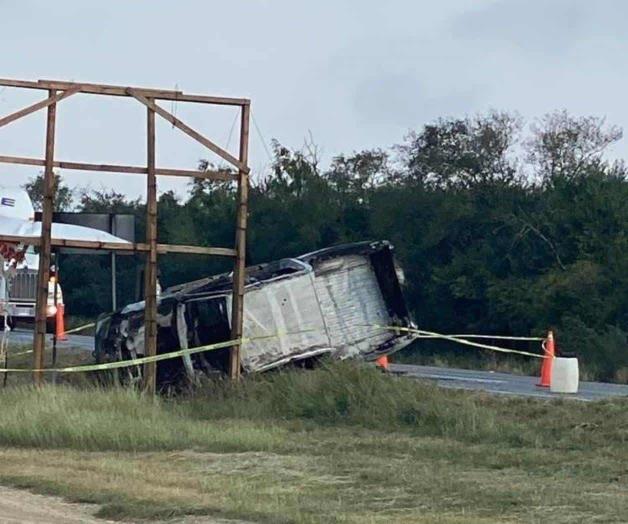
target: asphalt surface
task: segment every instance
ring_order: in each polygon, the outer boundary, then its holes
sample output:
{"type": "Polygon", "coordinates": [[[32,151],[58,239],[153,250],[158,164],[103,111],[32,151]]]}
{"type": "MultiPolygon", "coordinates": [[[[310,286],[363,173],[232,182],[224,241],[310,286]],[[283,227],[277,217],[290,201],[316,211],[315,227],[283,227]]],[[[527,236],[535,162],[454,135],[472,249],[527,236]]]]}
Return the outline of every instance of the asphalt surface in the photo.
{"type": "MultiPolygon", "coordinates": [[[[614,397],[628,397],[628,385],[623,385],[595,382],[580,382],[579,392],[575,395],[551,393],[548,388],[537,387],[538,377],[512,375],[505,373],[486,371],[478,371],[454,368],[397,364],[390,364],[389,368],[391,372],[410,378],[434,381],[441,387],[449,388],[484,391],[493,394],[553,399],[564,398],[585,401],[591,401],[614,397]]],[[[94,347],[94,340],[93,336],[75,335],[69,335],[67,341],[58,341],[58,349],[92,351],[94,347]]],[[[22,328],[18,328],[10,333],[10,344],[14,343],[27,345],[32,344],[33,331],[22,328]]]]}
{"type": "Polygon", "coordinates": [[[483,391],[493,394],[554,399],[561,398],[588,401],[600,400],[613,397],[628,397],[628,385],[623,385],[595,382],[580,382],[578,394],[562,394],[549,392],[549,388],[537,387],[538,377],[512,375],[506,373],[426,366],[390,364],[389,368],[391,372],[415,379],[422,379],[436,382],[440,387],[483,391]]]}
{"type": "MultiPolygon", "coordinates": [[[[94,347],[94,337],[81,335],[68,335],[68,340],[64,341],[58,340],[57,347],[61,349],[80,349],[93,351],[94,347]]],[[[9,335],[9,344],[13,344],[28,345],[32,344],[34,335],[33,331],[25,328],[18,328],[11,331],[9,335]]],[[[46,335],[50,342],[52,339],[52,335],[46,335]]]]}

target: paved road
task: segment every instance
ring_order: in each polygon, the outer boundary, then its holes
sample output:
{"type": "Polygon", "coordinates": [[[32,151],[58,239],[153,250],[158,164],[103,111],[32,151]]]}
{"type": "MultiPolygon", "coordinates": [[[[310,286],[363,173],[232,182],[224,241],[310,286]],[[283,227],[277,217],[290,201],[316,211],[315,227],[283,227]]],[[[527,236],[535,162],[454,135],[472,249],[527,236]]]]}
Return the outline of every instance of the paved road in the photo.
{"type": "Polygon", "coordinates": [[[550,393],[549,388],[537,388],[538,377],[520,376],[505,373],[425,366],[390,364],[390,371],[407,377],[434,381],[441,387],[484,391],[494,394],[548,398],[564,398],[587,401],[599,400],[611,397],[628,396],[628,385],[623,385],[594,382],[580,382],[579,392],[575,395],[550,393]]]}
{"type": "MultiPolygon", "coordinates": [[[[620,396],[628,396],[628,385],[622,385],[594,382],[581,382],[579,392],[575,395],[553,394],[546,388],[535,387],[539,377],[519,376],[505,373],[425,366],[390,364],[390,371],[411,378],[432,380],[442,387],[484,391],[495,394],[544,398],[565,398],[588,401],[620,396]]],[[[94,351],[94,340],[93,336],[75,335],[69,335],[67,341],[58,341],[58,348],[63,349],[71,349],[87,351],[94,351]]],[[[10,333],[10,341],[22,344],[32,344],[33,331],[20,328],[10,333]]]]}
{"type": "MultiPolygon", "coordinates": [[[[69,335],[67,341],[58,341],[57,347],[61,349],[81,349],[93,351],[94,347],[94,339],[92,336],[76,335],[69,335]]],[[[23,328],[18,328],[10,332],[9,344],[14,343],[28,345],[32,344],[33,338],[33,331],[23,328]]],[[[52,341],[52,335],[46,336],[52,341]]]]}

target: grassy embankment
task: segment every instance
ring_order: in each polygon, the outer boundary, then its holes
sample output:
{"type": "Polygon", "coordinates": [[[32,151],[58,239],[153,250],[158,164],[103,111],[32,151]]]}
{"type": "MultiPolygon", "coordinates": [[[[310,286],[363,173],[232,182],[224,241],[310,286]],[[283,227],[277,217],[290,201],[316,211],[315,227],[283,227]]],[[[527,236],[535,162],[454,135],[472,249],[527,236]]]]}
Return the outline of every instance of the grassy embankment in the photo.
{"type": "Polygon", "coordinates": [[[287,371],[246,379],[239,387],[211,383],[190,397],[167,400],[144,398],[130,391],[48,387],[39,392],[21,385],[3,391],[0,424],[0,483],[61,495],[71,500],[101,504],[100,515],[108,518],[150,519],[199,514],[268,522],[369,522],[477,523],[510,522],[623,522],[628,511],[628,400],[592,404],[507,399],[439,389],[430,385],[384,375],[375,370],[348,364],[335,364],[313,371],[287,371]]]}
{"type": "MultiPolygon", "coordinates": [[[[88,364],[93,364],[94,362],[91,352],[80,348],[76,348],[58,347],[56,366],[57,368],[83,365],[88,364]]],[[[7,365],[9,369],[24,369],[28,370],[32,368],[33,362],[32,345],[28,344],[11,344],[10,342],[7,359],[7,365]]],[[[6,384],[8,387],[15,386],[28,385],[32,383],[32,374],[29,372],[10,372],[6,378],[6,384]]],[[[58,375],[56,380],[60,383],[67,383],[75,385],[88,385],[93,382],[83,373],[58,375]]],[[[47,342],[44,355],[44,364],[46,368],[52,368],[52,350],[51,343],[47,342]]],[[[46,372],[46,376],[50,381],[53,375],[46,372]]],[[[1,387],[5,377],[0,376],[0,385],[1,387]]],[[[4,368],[4,362],[0,363],[4,368]]]]}

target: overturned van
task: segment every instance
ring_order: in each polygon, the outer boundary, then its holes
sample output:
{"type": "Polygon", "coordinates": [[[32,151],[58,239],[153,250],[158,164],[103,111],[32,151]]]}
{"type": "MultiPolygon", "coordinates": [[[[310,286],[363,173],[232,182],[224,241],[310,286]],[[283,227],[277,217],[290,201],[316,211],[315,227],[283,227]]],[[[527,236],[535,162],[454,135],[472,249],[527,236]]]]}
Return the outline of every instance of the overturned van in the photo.
{"type": "MultiPolygon", "coordinates": [[[[341,359],[357,357],[369,360],[397,351],[411,342],[413,337],[389,327],[409,327],[413,325],[404,300],[401,288],[402,272],[395,264],[392,245],[387,240],[343,245],[247,268],[246,277],[243,336],[248,341],[241,347],[242,370],[246,373],[259,372],[293,362],[308,362],[323,355],[341,359]]],[[[232,274],[222,274],[165,289],[158,300],[158,354],[230,340],[232,274]]],[[[99,319],[97,326],[95,355],[98,362],[125,360],[144,356],[144,302],[139,302],[99,319]]],[[[229,348],[193,354],[158,362],[158,383],[163,387],[186,380],[195,381],[200,374],[225,373],[228,368],[229,348]]],[[[121,377],[125,382],[138,380],[141,375],[141,367],[123,368],[121,377]]]]}

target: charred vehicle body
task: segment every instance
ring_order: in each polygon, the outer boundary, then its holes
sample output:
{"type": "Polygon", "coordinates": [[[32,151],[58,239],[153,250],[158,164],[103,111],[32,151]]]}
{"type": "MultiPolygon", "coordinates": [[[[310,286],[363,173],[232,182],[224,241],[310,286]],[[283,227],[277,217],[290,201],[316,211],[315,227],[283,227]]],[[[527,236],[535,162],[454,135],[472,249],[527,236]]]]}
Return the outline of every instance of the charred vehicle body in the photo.
{"type": "MultiPolygon", "coordinates": [[[[303,362],[325,355],[341,359],[355,357],[371,360],[399,350],[413,340],[407,333],[389,329],[390,326],[409,327],[413,326],[401,289],[402,272],[395,264],[392,245],[385,240],[343,245],[247,268],[243,336],[248,341],[241,347],[242,369],[246,373],[263,371],[292,362],[303,362]]],[[[158,354],[222,342],[230,340],[231,296],[232,274],[223,274],[168,288],[160,295],[158,305],[158,354]]],[[[144,302],[139,302],[99,319],[97,326],[95,356],[100,363],[144,357],[144,302]]],[[[193,381],[200,375],[227,371],[229,348],[202,352],[158,362],[158,382],[162,387],[186,380],[193,381]]],[[[124,382],[137,380],[142,369],[138,366],[121,370],[124,382]]]]}

